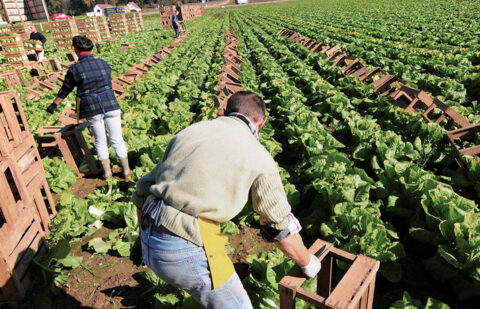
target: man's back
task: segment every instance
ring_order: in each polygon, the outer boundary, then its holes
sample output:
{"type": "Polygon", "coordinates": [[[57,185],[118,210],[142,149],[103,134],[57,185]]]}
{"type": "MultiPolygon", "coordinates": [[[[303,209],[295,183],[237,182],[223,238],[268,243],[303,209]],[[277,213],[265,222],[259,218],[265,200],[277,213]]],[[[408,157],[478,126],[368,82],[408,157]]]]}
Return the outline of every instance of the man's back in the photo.
{"type": "Polygon", "coordinates": [[[157,196],[161,196],[167,203],[192,215],[203,217],[218,221],[227,221],[241,211],[248,198],[248,192],[253,182],[260,174],[276,172],[276,165],[272,158],[251,133],[247,125],[236,117],[222,117],[214,120],[203,122],[193,125],[176,135],[169,144],[163,160],[156,173],[156,185],[152,186],[151,191],[157,196]]]}

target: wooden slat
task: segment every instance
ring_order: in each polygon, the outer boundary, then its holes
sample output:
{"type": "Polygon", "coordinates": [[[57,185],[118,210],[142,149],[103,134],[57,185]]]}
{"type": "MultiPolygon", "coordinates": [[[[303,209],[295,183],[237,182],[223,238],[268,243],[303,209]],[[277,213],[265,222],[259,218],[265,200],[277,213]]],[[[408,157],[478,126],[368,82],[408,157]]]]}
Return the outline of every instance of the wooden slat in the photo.
{"type": "Polygon", "coordinates": [[[1,255],[0,258],[0,286],[2,294],[0,298],[0,301],[9,301],[14,299],[15,298],[16,290],[14,283],[12,279],[12,274],[11,270],[8,266],[5,259],[3,259],[1,255]]]}
{"type": "Polygon", "coordinates": [[[371,309],[373,308],[373,304],[374,294],[375,288],[376,276],[374,276],[371,281],[368,288],[367,308],[367,309],[371,309]]]}
{"type": "Polygon", "coordinates": [[[335,288],[331,295],[327,299],[325,303],[332,308],[345,309],[354,308],[369,285],[379,267],[379,262],[371,258],[362,255],[358,255],[351,266],[335,288]]]}
{"type": "Polygon", "coordinates": [[[447,132],[449,133],[446,133],[454,139],[460,138],[469,134],[478,132],[479,130],[480,132],[480,124],[475,124],[470,126],[461,128],[447,132]]]}
{"type": "Polygon", "coordinates": [[[31,263],[33,258],[38,251],[43,241],[42,233],[38,230],[35,225],[35,233],[28,246],[26,252],[22,252],[23,254],[20,260],[18,260],[15,266],[14,271],[15,276],[18,276],[20,279],[24,277],[27,270],[31,263]]]}
{"type": "Polygon", "coordinates": [[[297,289],[296,293],[296,297],[306,301],[311,304],[317,307],[317,308],[321,308],[330,309],[329,307],[325,305],[325,298],[314,293],[310,291],[304,289],[300,287],[300,288],[297,289]]]}
{"type": "Polygon", "coordinates": [[[341,261],[348,262],[346,263],[351,263],[355,260],[357,256],[346,251],[344,251],[338,248],[333,247],[333,248],[330,249],[330,253],[332,257],[341,261]]]}
{"type": "Polygon", "coordinates": [[[471,147],[459,150],[460,153],[464,155],[473,156],[474,156],[480,153],[480,145],[476,145],[471,147]]]}
{"type": "Polygon", "coordinates": [[[13,250],[6,259],[7,260],[7,264],[12,268],[14,267],[17,261],[18,256],[25,250],[29,247],[31,243],[38,231],[35,227],[34,221],[33,219],[29,221],[29,225],[25,232],[20,239],[13,250]]]}

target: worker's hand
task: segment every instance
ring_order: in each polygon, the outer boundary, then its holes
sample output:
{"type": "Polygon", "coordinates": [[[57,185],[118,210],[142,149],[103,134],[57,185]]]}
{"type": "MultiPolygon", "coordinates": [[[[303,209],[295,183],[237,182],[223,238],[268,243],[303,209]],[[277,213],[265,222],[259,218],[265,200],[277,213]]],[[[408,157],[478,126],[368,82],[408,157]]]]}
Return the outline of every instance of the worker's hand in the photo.
{"type": "Polygon", "coordinates": [[[321,264],[319,260],[315,255],[311,254],[310,255],[310,262],[305,266],[303,266],[301,267],[302,271],[306,277],[307,279],[311,279],[315,277],[317,275],[321,268],[321,264]]]}
{"type": "Polygon", "coordinates": [[[53,114],[56,109],[59,106],[54,102],[48,106],[47,111],[48,112],[51,114],[53,114]]]}
{"type": "Polygon", "coordinates": [[[279,249],[298,264],[301,267],[307,266],[310,262],[310,253],[303,243],[303,241],[300,234],[296,233],[288,236],[281,240],[275,242],[276,247],[279,249]]]}

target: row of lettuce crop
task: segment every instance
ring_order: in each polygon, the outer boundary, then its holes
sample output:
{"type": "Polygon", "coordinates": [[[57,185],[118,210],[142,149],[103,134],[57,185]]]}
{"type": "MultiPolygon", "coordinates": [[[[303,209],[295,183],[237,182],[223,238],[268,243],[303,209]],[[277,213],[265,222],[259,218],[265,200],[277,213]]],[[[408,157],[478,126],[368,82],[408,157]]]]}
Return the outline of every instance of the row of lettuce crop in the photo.
{"type": "Polygon", "coordinates": [[[362,59],[367,64],[379,67],[436,96],[440,96],[474,122],[478,122],[478,109],[480,74],[480,56],[478,49],[480,44],[475,34],[478,30],[478,24],[468,22],[470,17],[465,9],[465,4],[474,12],[478,12],[480,8],[477,1],[465,1],[461,4],[456,1],[443,1],[441,6],[433,1],[391,3],[387,1],[376,1],[372,2],[343,0],[337,3],[309,1],[305,2],[292,15],[290,5],[278,6],[278,9],[262,13],[262,17],[293,30],[300,31],[305,35],[330,45],[340,44],[343,50],[362,59]],[[445,16],[451,16],[450,23],[445,23],[445,16]],[[381,6],[382,10],[375,9],[371,6],[381,6]],[[442,11],[441,18],[434,12],[442,11]]]}
{"type": "MultiPolygon", "coordinates": [[[[133,165],[133,179],[125,183],[114,178],[84,198],[75,198],[70,189],[76,180],[74,171],[59,158],[47,158],[43,160],[51,189],[59,194],[58,215],[52,222],[49,243],[53,248],[48,255],[37,261],[39,274],[31,294],[36,303],[51,303],[51,295],[66,284],[70,268],[82,267],[82,257],[71,255],[71,242],[94,233],[104,224],[114,228],[108,236],[91,238],[87,246],[90,252],[128,256],[138,234],[138,224],[134,207],[130,200],[136,181],[151,170],[161,159],[168,143],[175,134],[192,123],[217,117],[213,98],[218,94],[217,79],[222,67],[226,31],[231,30],[237,36],[239,53],[243,56],[241,79],[246,89],[260,94],[267,104],[268,122],[260,133],[260,141],[279,164],[280,173],[288,199],[304,228],[303,233],[308,242],[321,237],[354,254],[365,254],[381,261],[381,291],[392,290],[390,295],[375,294],[377,308],[449,308],[444,303],[425,297],[430,295],[414,290],[417,286],[409,282],[412,269],[426,269],[434,276],[427,281],[439,290],[433,296],[448,303],[458,297],[441,294],[446,283],[452,283],[459,298],[475,297],[479,289],[479,215],[477,203],[480,191],[477,185],[479,162],[472,159],[465,171],[452,169],[453,155],[439,127],[427,125],[390,105],[385,99],[372,97],[370,88],[353,79],[343,78],[339,71],[323,61],[324,56],[312,53],[288,39],[275,35],[278,30],[285,26],[320,40],[318,24],[325,24],[331,13],[322,17],[314,9],[316,2],[308,1],[259,6],[254,9],[216,9],[186,24],[192,34],[169,55],[126,89],[127,97],[121,101],[123,133],[133,165]],[[405,289],[423,301],[414,300],[406,291],[400,300],[405,289]],[[412,252],[411,246],[422,249],[420,254],[412,252]]],[[[274,248],[248,257],[248,274],[242,279],[255,308],[279,308],[278,283],[294,263],[274,248]]],[[[98,55],[111,63],[117,74],[171,42],[173,34],[160,30],[160,20],[152,19],[147,29],[130,38],[143,42],[121,53],[115,48],[104,50],[98,55]]],[[[183,291],[167,285],[149,270],[141,275],[151,283],[143,292],[147,305],[154,308],[195,308],[199,305],[183,291]]],[[[25,107],[32,128],[52,122],[58,115],[48,116],[44,110],[53,98],[53,94],[25,107]]],[[[236,233],[238,225],[256,225],[258,218],[248,203],[243,212],[232,221],[221,225],[225,234],[236,233]]],[[[435,48],[453,54],[459,51],[452,43],[432,45],[411,39],[400,31],[394,37],[401,38],[417,53],[435,48]]],[[[471,62],[475,54],[473,40],[467,40],[461,44],[471,62]]],[[[335,27],[338,33],[327,38],[331,44],[349,28],[348,23],[335,27]]],[[[358,37],[364,41],[372,26],[364,22],[358,37]]],[[[307,281],[306,288],[315,291],[315,280],[307,281]]],[[[310,308],[304,301],[297,301],[297,308],[310,308]]],[[[372,42],[381,41],[382,37],[373,36],[372,42]]],[[[341,272],[347,266],[339,264],[341,272]]],[[[70,97],[65,103],[73,104],[70,97]]]]}
{"type": "MultiPolygon", "coordinates": [[[[358,177],[364,174],[372,180],[371,187],[363,191],[355,188],[349,201],[354,202],[355,194],[364,193],[368,202],[378,203],[377,210],[385,218],[389,218],[409,228],[405,236],[421,243],[430,245],[430,257],[425,264],[434,277],[443,282],[454,279],[460,297],[466,298],[474,296],[479,286],[475,275],[478,264],[475,253],[478,249],[475,233],[478,220],[478,212],[476,204],[461,195],[463,189],[461,183],[454,189],[448,183],[451,178],[437,176],[431,171],[423,169],[426,160],[425,147],[418,135],[409,143],[408,138],[414,136],[405,126],[402,132],[405,136],[397,134],[379,125],[384,118],[372,119],[376,112],[380,116],[388,111],[390,120],[397,114],[385,99],[372,99],[368,92],[372,90],[352,80],[337,80],[341,76],[335,68],[328,69],[320,55],[309,55],[302,58],[296,57],[309,52],[289,40],[273,36],[279,29],[260,21],[257,15],[248,14],[243,31],[253,31],[245,36],[252,40],[256,38],[267,47],[264,54],[271,57],[257,59],[260,72],[267,74],[279,67],[284,70],[289,79],[282,80],[280,89],[272,79],[261,82],[263,94],[274,103],[275,109],[280,104],[273,101],[272,96],[278,93],[279,89],[311,107],[323,124],[333,129],[331,133],[336,140],[345,144],[338,148],[352,161],[358,177]],[[328,79],[336,80],[335,89],[318,75],[328,73],[328,79]],[[372,115],[357,112],[358,105],[369,111],[372,115]]],[[[382,261],[397,262],[394,269],[389,262],[382,265],[381,273],[392,281],[400,280],[400,260],[404,253],[400,246],[391,243],[395,255],[389,255],[378,235],[369,242],[370,235],[364,229],[356,227],[376,217],[362,212],[363,204],[347,206],[334,198],[331,217],[319,228],[319,222],[325,219],[325,210],[317,204],[305,211],[307,224],[311,219],[316,230],[313,234],[332,239],[351,251],[370,255],[382,261]],[[342,228],[352,233],[346,233],[342,228]]],[[[316,174],[312,180],[305,177],[306,171],[295,171],[296,165],[290,175],[297,188],[303,188],[302,204],[305,208],[305,197],[310,199],[308,189],[318,181],[332,183],[328,177],[316,174]]],[[[434,143],[441,143],[441,129],[420,124],[426,134],[438,132],[434,143]]],[[[254,58],[262,48],[261,44],[249,45],[250,56],[254,58]]],[[[386,221],[389,233],[385,240],[398,239],[392,225],[386,221]]],[[[412,123],[411,117],[400,114],[400,120],[412,123]]],[[[276,156],[282,162],[296,162],[288,158],[276,156]]],[[[324,197],[318,201],[329,204],[333,199],[324,197]]],[[[319,186],[325,195],[336,193],[319,186]]],[[[309,158],[295,161],[304,165],[309,158]]],[[[446,154],[436,153],[437,158],[444,158],[446,154]]],[[[303,153],[297,149],[288,153],[303,153]]],[[[463,176],[474,177],[474,172],[463,176]]],[[[295,110],[294,104],[290,104],[289,108],[295,110]]],[[[309,135],[313,133],[307,124],[309,135]]],[[[339,164],[338,160],[333,160],[332,164],[339,164]]],[[[274,73],[275,78],[279,78],[280,74],[274,73]]],[[[418,119],[412,119],[417,123],[422,124],[418,119]]],[[[284,110],[280,115],[285,116],[284,110]]]]}
{"type": "MultiPolygon", "coordinates": [[[[134,176],[130,182],[121,182],[115,178],[108,179],[106,186],[99,188],[84,198],[75,198],[69,189],[76,179],[72,169],[59,158],[43,159],[50,186],[54,192],[61,194],[57,207],[59,211],[51,225],[51,235],[48,240],[52,248],[48,255],[37,261],[39,274],[33,288],[31,302],[27,303],[27,307],[33,303],[51,304],[52,297],[68,280],[68,269],[82,266],[82,257],[70,255],[71,241],[94,233],[105,224],[116,227],[105,237],[95,237],[88,242],[88,250],[100,254],[113,254],[128,257],[134,242],[138,237],[139,229],[134,205],[130,201],[130,197],[135,187],[136,180],[151,170],[155,164],[159,162],[168,143],[173,135],[193,122],[214,117],[214,105],[213,100],[217,78],[221,68],[224,39],[223,35],[229,27],[228,20],[224,18],[214,21],[210,16],[189,22],[188,27],[192,34],[167,57],[126,90],[128,95],[121,102],[124,136],[129,152],[129,160],[134,163],[134,176]]],[[[139,273],[152,284],[145,288],[145,305],[161,308],[168,306],[179,308],[193,308],[197,305],[193,299],[178,289],[168,286],[151,272],[139,273]]],[[[168,45],[168,40],[159,42],[168,45]]],[[[148,37],[148,32],[141,34],[148,37]]],[[[156,26],[161,25],[158,19],[156,26]]]]}
{"type": "MultiPolygon", "coordinates": [[[[131,67],[167,45],[175,38],[171,31],[164,30],[154,19],[148,19],[145,23],[145,28],[142,32],[133,33],[123,36],[118,36],[116,41],[101,46],[99,51],[94,50],[95,55],[107,61],[112,69],[112,78],[124,74],[131,67]],[[137,40],[139,43],[128,49],[123,51],[118,50],[124,43],[130,43],[137,40]]],[[[25,100],[26,87],[14,87],[19,94],[32,132],[36,132],[38,126],[55,125],[59,115],[67,105],[74,106],[75,100],[73,95],[69,96],[53,115],[45,113],[46,108],[55,98],[59,88],[53,90],[44,94],[40,100],[29,101],[25,100]]],[[[56,51],[54,44],[51,40],[47,40],[46,47],[46,57],[51,58],[55,57],[61,60],[62,63],[68,63],[64,52],[56,51]]],[[[24,68],[24,75],[27,80],[32,79],[24,68]]],[[[0,84],[0,90],[6,90],[3,84],[0,84]]],[[[61,82],[58,82],[58,86],[61,87],[61,82]]]]}

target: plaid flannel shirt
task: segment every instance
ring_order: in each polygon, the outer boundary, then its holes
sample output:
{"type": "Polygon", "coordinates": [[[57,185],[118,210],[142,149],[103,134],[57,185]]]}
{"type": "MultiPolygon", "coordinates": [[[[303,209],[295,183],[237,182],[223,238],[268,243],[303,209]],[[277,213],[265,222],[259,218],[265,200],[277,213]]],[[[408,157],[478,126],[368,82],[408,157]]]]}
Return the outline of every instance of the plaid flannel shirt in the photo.
{"type": "Polygon", "coordinates": [[[67,97],[72,90],[77,86],[77,95],[80,99],[80,118],[88,118],[100,114],[119,109],[121,109],[116,99],[112,88],[111,73],[111,69],[107,62],[102,59],[96,58],[89,54],[85,55],[81,55],[75,64],[71,65],[66,75],[62,86],[58,93],[58,97],[63,98],[67,97]]]}

